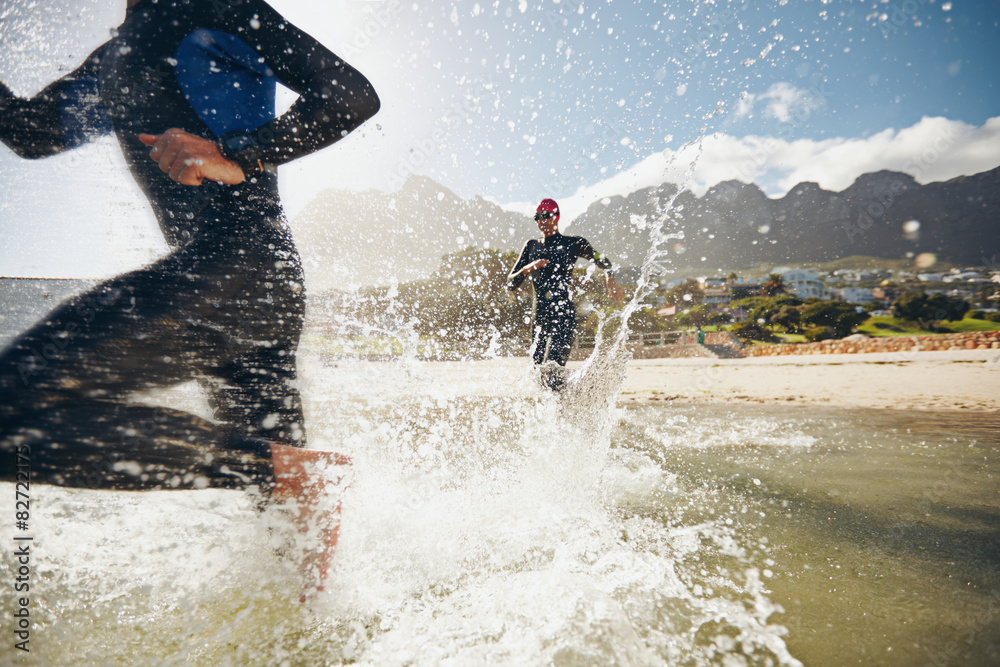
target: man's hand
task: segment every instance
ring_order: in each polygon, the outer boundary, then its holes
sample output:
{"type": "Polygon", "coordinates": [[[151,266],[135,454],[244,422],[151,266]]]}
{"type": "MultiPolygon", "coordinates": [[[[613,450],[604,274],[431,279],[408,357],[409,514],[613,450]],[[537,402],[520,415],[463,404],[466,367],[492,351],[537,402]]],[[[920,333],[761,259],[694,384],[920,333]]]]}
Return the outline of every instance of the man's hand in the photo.
{"type": "Polygon", "coordinates": [[[528,264],[521,269],[520,272],[525,275],[529,274],[546,266],[551,262],[547,259],[539,259],[528,264]]]}
{"type": "Polygon", "coordinates": [[[625,295],[622,289],[612,277],[606,275],[606,283],[608,295],[617,302],[622,303],[624,299],[625,295]]]}
{"type": "Polygon", "coordinates": [[[245,175],[240,167],[223,156],[216,145],[211,141],[177,128],[171,128],[159,135],[140,134],[139,139],[146,145],[152,147],[150,158],[157,162],[161,170],[169,175],[172,180],[185,185],[198,186],[206,179],[236,186],[244,181],[245,175]]]}

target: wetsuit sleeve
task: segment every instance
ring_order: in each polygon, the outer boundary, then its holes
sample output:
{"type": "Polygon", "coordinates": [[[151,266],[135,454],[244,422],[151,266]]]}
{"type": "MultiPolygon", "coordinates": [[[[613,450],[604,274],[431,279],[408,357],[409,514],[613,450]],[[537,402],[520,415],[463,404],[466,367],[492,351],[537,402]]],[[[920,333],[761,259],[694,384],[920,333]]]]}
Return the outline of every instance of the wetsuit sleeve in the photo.
{"type": "Polygon", "coordinates": [[[78,146],[95,137],[111,130],[99,98],[97,83],[97,66],[100,51],[94,51],[78,69],[54,82],[29,100],[15,96],[7,86],[0,81],[0,140],[21,157],[31,159],[47,157],[78,146]]]}
{"type": "Polygon", "coordinates": [[[584,259],[591,260],[600,268],[610,275],[614,275],[612,263],[605,257],[593,249],[589,241],[580,237],[577,256],[584,259]]]}
{"type": "Polygon", "coordinates": [[[521,269],[529,263],[529,248],[532,241],[528,241],[523,248],[519,257],[513,268],[510,271],[507,278],[507,289],[513,291],[517,289],[523,283],[527,276],[523,274],[517,274],[521,269]]]}
{"type": "Polygon", "coordinates": [[[594,251],[593,256],[593,260],[597,266],[604,270],[609,275],[614,275],[614,269],[612,263],[605,257],[594,251]]]}
{"type": "Polygon", "coordinates": [[[372,85],[363,75],[306,33],[295,27],[265,3],[257,0],[245,0],[240,3],[232,3],[216,11],[220,28],[238,37],[253,49],[281,82],[300,96],[287,112],[251,132],[235,150],[223,139],[223,151],[240,165],[260,163],[277,166],[329,146],[343,137],[376,114],[380,107],[380,101],[372,85]]]}

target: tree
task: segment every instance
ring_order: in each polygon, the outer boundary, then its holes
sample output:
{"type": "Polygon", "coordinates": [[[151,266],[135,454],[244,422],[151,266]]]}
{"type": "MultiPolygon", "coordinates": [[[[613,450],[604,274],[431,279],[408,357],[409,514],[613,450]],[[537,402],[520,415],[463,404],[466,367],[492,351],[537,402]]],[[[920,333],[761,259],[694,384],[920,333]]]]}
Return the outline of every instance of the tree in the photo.
{"type": "Polygon", "coordinates": [[[707,320],[707,324],[717,326],[731,323],[735,320],[732,315],[726,312],[720,311],[713,311],[708,314],[707,320]]]}
{"type": "Polygon", "coordinates": [[[753,286],[741,284],[730,284],[729,290],[732,298],[734,301],[751,298],[761,298],[752,296],[752,295],[755,290],[753,286]]]}
{"type": "Polygon", "coordinates": [[[700,303],[703,298],[703,291],[698,282],[692,279],[689,279],[684,282],[669,290],[665,296],[665,301],[667,305],[676,305],[684,307],[692,306],[700,303]]]}
{"type": "Polygon", "coordinates": [[[933,321],[955,321],[963,319],[965,313],[969,311],[971,306],[966,300],[958,297],[954,297],[939,293],[928,296],[927,303],[933,321]]]}
{"type": "Polygon", "coordinates": [[[802,322],[815,326],[832,328],[835,337],[840,338],[850,334],[857,325],[870,317],[864,312],[859,313],[855,306],[839,301],[816,301],[802,306],[801,318],[802,322]]]}
{"type": "Polygon", "coordinates": [[[739,337],[750,340],[767,341],[772,339],[771,334],[758,323],[752,320],[747,320],[737,324],[732,328],[731,332],[739,337]]]}
{"type": "Polygon", "coordinates": [[[796,307],[801,305],[803,301],[794,295],[786,294],[781,294],[773,297],[755,297],[743,300],[739,302],[740,306],[748,308],[748,319],[755,321],[764,320],[764,322],[772,326],[779,323],[772,320],[773,317],[778,314],[782,307],[796,307]]]}
{"type": "MultiPolygon", "coordinates": [[[[639,309],[632,313],[628,321],[629,329],[636,333],[654,333],[671,329],[671,323],[663,318],[656,314],[656,309],[645,307],[639,309]]],[[[587,321],[579,331],[586,331],[591,334],[595,332],[600,319],[600,315],[596,311],[587,317],[587,321]]]]}
{"type": "Polygon", "coordinates": [[[779,274],[773,273],[768,276],[767,280],[762,287],[762,292],[765,297],[771,297],[780,294],[786,293],[786,288],[783,281],[783,277],[779,274]]]}
{"type": "Polygon", "coordinates": [[[770,322],[786,329],[789,332],[796,333],[800,330],[801,316],[801,311],[798,306],[782,305],[777,312],[770,317],[770,322]]]}
{"type": "Polygon", "coordinates": [[[930,330],[936,322],[961,320],[970,308],[970,304],[963,299],[939,293],[930,295],[920,292],[904,292],[892,303],[892,312],[895,317],[917,323],[921,329],[930,330]]]}
{"type": "Polygon", "coordinates": [[[709,321],[711,313],[711,307],[705,304],[698,304],[682,312],[675,316],[675,321],[682,326],[691,326],[702,327],[707,325],[709,321]]]}
{"type": "Polygon", "coordinates": [[[893,302],[891,306],[891,311],[894,317],[905,320],[918,323],[923,329],[923,324],[926,308],[926,295],[920,292],[913,292],[907,291],[900,294],[893,302]]]}
{"type": "Polygon", "coordinates": [[[502,253],[494,249],[468,248],[443,257],[439,268],[431,278],[402,284],[398,288],[398,294],[392,300],[387,293],[382,299],[390,302],[402,322],[414,322],[418,333],[451,342],[485,342],[494,328],[504,337],[515,337],[527,329],[525,320],[530,318],[530,297],[526,292],[510,298],[505,286],[508,267],[517,259],[514,253],[502,253]]]}

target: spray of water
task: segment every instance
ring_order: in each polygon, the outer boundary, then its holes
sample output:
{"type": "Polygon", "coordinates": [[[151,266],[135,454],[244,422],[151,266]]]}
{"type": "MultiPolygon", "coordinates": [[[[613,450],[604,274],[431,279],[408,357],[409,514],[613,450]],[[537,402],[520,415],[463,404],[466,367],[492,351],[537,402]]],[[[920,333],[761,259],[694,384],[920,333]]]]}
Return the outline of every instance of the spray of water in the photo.
{"type": "MultiPolygon", "coordinates": [[[[702,151],[706,130],[704,126],[699,135],[673,156],[673,161],[688,148],[695,147],[695,154],[685,169],[682,184],[664,201],[656,200],[656,219],[649,225],[648,238],[649,244],[641,269],[635,292],[622,309],[599,323],[595,338],[595,351],[573,376],[569,396],[569,403],[577,407],[577,417],[596,414],[605,415],[611,406],[625,376],[625,368],[632,355],[627,347],[630,331],[628,323],[632,315],[640,308],[656,286],[656,278],[670,262],[669,251],[666,244],[672,240],[683,238],[683,233],[674,227],[673,209],[675,201],[686,189],[693,175],[702,151]],[[614,333],[610,336],[605,335],[609,327],[614,333]]],[[[673,165],[668,163],[663,172],[672,171],[673,165]]]]}
{"type": "MultiPolygon", "coordinates": [[[[123,493],[41,487],[34,498],[33,620],[37,641],[32,654],[16,656],[24,664],[414,665],[477,664],[525,665],[798,664],[783,643],[784,629],[768,620],[778,609],[768,599],[752,550],[734,526],[697,508],[715,503],[711,490],[688,487],[648,453],[631,448],[619,429],[622,413],[613,404],[628,362],[628,320],[649,293],[668,241],[681,237],[670,227],[674,195],[660,205],[637,291],[622,311],[601,324],[595,353],[573,374],[566,390],[557,396],[536,386],[525,361],[500,358],[495,335],[485,361],[426,369],[417,359],[417,338],[411,326],[391,332],[403,351],[396,361],[330,363],[306,349],[301,356],[302,387],[313,446],[351,454],[355,470],[344,493],[341,541],[326,592],[308,604],[299,604],[300,582],[287,550],[301,548],[275,528],[280,515],[258,512],[253,495],[222,491],[123,493]]],[[[147,399],[205,415],[208,411],[189,387],[147,399]]],[[[0,598],[2,627],[14,625],[12,591],[6,586],[0,598]]],[[[4,572],[17,570],[10,550],[3,550],[4,572]]],[[[0,538],[11,545],[12,527],[3,525],[0,538]]],[[[5,663],[14,649],[5,641],[0,656],[5,663]]]]}

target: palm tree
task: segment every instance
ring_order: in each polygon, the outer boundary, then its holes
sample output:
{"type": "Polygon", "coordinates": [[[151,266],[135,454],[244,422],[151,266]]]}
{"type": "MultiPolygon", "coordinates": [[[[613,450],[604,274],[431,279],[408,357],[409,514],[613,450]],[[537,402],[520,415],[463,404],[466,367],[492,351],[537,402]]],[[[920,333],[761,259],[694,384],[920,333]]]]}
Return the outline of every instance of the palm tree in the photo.
{"type": "Polygon", "coordinates": [[[773,273],[768,275],[767,280],[762,287],[762,292],[765,297],[770,297],[784,293],[787,291],[783,281],[783,277],[779,274],[773,273]]]}

